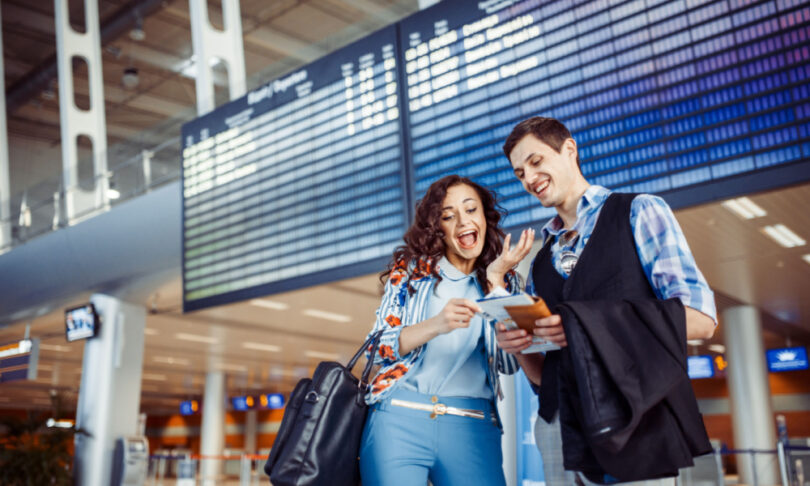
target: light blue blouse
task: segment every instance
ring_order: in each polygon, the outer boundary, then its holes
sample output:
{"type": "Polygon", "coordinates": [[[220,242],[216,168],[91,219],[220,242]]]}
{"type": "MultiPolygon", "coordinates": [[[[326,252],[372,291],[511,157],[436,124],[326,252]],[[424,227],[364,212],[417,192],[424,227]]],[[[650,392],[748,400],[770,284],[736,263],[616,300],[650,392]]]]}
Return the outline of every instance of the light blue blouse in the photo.
{"type": "MultiPolygon", "coordinates": [[[[417,367],[413,369],[404,377],[402,388],[426,394],[448,396],[457,396],[492,399],[494,395],[487,378],[487,366],[483,335],[485,323],[478,314],[471,319],[469,328],[457,329],[431,339],[425,346],[423,358],[417,367]]],[[[466,275],[451,264],[444,256],[438,263],[438,271],[443,279],[434,288],[428,303],[427,318],[432,317],[440,313],[451,298],[466,298],[474,301],[482,297],[483,293],[474,273],[466,275]]]]}

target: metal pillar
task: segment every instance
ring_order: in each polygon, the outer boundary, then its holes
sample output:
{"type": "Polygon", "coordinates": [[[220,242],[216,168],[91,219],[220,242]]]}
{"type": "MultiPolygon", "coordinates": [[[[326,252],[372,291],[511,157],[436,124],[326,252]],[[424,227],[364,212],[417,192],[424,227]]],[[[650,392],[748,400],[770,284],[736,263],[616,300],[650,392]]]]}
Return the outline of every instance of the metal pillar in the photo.
{"type": "Polygon", "coordinates": [[[497,400],[497,405],[503,428],[502,443],[503,461],[502,465],[507,486],[517,486],[517,446],[516,399],[515,380],[518,375],[501,375],[500,380],[504,396],[503,400],[497,400]]]}
{"type": "Polygon", "coordinates": [[[146,312],[142,306],[134,305],[106,295],[96,294],[90,297],[102,321],[97,336],[86,341],[84,350],[81,381],[76,416],[76,422],[74,470],[75,484],[81,486],[110,485],[115,442],[119,437],[136,435],[138,430],[146,312]]]}
{"type": "Polygon", "coordinates": [[[244,440],[244,452],[247,454],[257,454],[257,410],[250,410],[245,413],[244,440]]]}
{"type": "Polygon", "coordinates": [[[68,224],[73,224],[94,214],[98,210],[105,209],[109,206],[108,191],[106,124],[100,46],[100,29],[97,0],[84,0],[85,20],[85,33],[80,33],[71,28],[67,0],[54,0],[55,11],[59,91],[61,141],[63,164],[63,182],[65,197],[65,209],[68,224]],[[82,135],[89,137],[93,146],[93,190],[85,191],[79,187],[77,140],[82,135]],[[88,111],[75,106],[72,62],[74,57],[82,58],[87,64],[89,81],[90,105],[88,111]]]}
{"type": "MultiPolygon", "coordinates": [[[[11,241],[11,204],[9,162],[6,109],[5,96],[0,97],[0,253],[10,249],[11,241]]],[[[0,55],[0,87],[5,94],[4,73],[4,66],[3,57],[5,56],[0,55]]],[[[0,53],[3,53],[2,36],[2,19],[0,16],[0,53]]]]}
{"type": "Polygon", "coordinates": [[[230,100],[245,95],[246,89],[244,54],[240,10],[238,0],[222,0],[224,30],[220,31],[212,27],[208,19],[208,8],[206,0],[189,0],[192,40],[197,69],[196,88],[198,115],[202,115],[212,110],[215,106],[212,64],[218,60],[227,64],[230,100]]]}
{"type": "Polygon", "coordinates": [[[225,406],[225,375],[223,371],[211,371],[206,374],[205,388],[202,409],[202,419],[200,452],[203,457],[201,461],[200,471],[203,481],[202,486],[216,486],[221,469],[222,461],[218,459],[213,459],[209,457],[222,455],[224,444],[225,406]]]}
{"type": "MultiPolygon", "coordinates": [[[[765,354],[763,345],[761,324],[758,309],[753,306],[737,306],[725,310],[722,315],[728,365],[727,372],[735,445],[735,449],[774,450],[776,443],[775,430],[765,354]]],[[[737,459],[740,481],[746,484],[770,485],[778,483],[778,462],[775,454],[763,454],[738,454],[737,459]]]]}

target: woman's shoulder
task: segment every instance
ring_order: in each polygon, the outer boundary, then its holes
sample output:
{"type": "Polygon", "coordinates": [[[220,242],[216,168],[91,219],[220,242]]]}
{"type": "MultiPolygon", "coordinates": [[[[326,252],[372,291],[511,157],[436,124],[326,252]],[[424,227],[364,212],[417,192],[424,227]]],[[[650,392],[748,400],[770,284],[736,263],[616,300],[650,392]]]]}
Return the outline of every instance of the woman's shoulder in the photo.
{"type": "Polygon", "coordinates": [[[407,281],[414,282],[422,280],[431,276],[433,267],[434,266],[426,256],[421,258],[408,260],[402,259],[395,262],[389,274],[389,280],[391,284],[397,286],[407,281]]]}

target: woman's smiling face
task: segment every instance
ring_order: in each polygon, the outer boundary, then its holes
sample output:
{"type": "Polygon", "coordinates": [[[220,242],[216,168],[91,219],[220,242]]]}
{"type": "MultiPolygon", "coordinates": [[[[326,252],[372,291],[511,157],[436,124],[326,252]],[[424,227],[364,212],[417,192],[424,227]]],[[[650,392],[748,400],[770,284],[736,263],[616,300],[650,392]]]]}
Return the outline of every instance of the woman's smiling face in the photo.
{"type": "Polygon", "coordinates": [[[483,250],[487,226],[483,205],[479,195],[475,189],[465,184],[460,184],[449,187],[441,207],[440,226],[444,234],[445,255],[454,266],[465,273],[470,273],[476,260],[483,250]]]}

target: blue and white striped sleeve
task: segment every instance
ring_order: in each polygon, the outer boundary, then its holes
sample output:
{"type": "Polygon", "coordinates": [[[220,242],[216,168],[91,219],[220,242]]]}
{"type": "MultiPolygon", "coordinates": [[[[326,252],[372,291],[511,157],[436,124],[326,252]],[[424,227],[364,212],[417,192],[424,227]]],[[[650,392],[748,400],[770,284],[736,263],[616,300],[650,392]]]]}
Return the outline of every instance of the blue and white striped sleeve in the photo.
{"type": "Polygon", "coordinates": [[[651,285],[660,299],[679,298],[684,305],[704,313],[717,322],[714,295],[703,275],[698,268],[684,235],[670,207],[661,197],[644,194],[636,197],[632,202],[630,219],[638,254],[645,273],[651,285]]]}
{"type": "MultiPolygon", "coordinates": [[[[402,280],[392,278],[393,273],[385,283],[384,292],[380,305],[376,312],[376,318],[374,326],[369,336],[378,331],[383,330],[380,340],[380,351],[374,357],[374,363],[386,366],[402,359],[399,353],[399,337],[402,330],[403,306],[401,302],[403,291],[407,293],[407,280],[403,278],[402,280]]],[[[368,349],[366,355],[368,356],[368,349]]]]}

